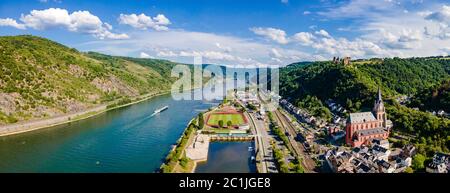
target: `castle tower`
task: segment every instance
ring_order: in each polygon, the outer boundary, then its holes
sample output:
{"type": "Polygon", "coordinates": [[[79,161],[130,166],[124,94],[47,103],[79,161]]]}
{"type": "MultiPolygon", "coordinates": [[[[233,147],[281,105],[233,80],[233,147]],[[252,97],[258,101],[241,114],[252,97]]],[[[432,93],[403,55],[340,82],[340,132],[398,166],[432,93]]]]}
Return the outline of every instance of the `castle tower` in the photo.
{"type": "Polygon", "coordinates": [[[381,126],[385,128],[386,128],[387,116],[385,112],[385,107],[382,98],[381,90],[379,86],[378,91],[378,95],[373,109],[373,113],[377,120],[381,121],[382,125],[381,126]]]}

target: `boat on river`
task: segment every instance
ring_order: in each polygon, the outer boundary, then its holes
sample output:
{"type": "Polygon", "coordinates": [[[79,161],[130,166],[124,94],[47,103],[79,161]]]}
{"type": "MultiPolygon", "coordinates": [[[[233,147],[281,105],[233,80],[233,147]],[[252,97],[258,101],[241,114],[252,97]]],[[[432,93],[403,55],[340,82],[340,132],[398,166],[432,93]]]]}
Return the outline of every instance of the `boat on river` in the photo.
{"type": "Polygon", "coordinates": [[[162,112],[168,109],[168,106],[165,106],[161,108],[155,110],[153,114],[150,116],[153,116],[162,112]]]}

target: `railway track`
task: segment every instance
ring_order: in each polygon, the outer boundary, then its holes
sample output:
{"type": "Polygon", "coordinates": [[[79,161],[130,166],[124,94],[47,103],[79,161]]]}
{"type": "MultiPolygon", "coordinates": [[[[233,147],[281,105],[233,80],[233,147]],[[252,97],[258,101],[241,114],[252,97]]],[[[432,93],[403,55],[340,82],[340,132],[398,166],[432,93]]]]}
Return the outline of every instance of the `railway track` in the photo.
{"type": "Polygon", "coordinates": [[[305,149],[302,144],[300,144],[293,138],[298,134],[291,122],[288,121],[287,117],[278,110],[276,110],[275,113],[276,116],[281,125],[289,135],[288,137],[290,144],[290,145],[294,151],[294,154],[303,158],[302,163],[303,167],[305,168],[306,172],[314,172],[315,166],[316,166],[315,162],[312,158],[307,155],[305,149]]]}

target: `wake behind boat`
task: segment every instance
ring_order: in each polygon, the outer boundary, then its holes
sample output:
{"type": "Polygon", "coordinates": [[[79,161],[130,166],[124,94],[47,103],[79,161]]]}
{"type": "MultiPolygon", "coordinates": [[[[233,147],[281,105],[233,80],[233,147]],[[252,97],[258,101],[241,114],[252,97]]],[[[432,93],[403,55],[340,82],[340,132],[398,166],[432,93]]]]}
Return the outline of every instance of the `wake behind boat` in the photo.
{"type": "Polygon", "coordinates": [[[155,110],[153,114],[150,116],[152,117],[157,114],[162,112],[163,111],[167,110],[168,108],[168,106],[165,106],[161,108],[155,110]]]}

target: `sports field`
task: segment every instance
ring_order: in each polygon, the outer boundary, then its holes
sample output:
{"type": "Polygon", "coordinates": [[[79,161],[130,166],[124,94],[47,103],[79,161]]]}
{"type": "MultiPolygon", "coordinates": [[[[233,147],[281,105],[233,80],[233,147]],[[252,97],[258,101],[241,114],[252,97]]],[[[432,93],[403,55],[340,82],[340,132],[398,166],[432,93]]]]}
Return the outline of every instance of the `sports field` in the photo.
{"type": "Polygon", "coordinates": [[[238,113],[235,113],[231,114],[212,114],[210,115],[208,121],[207,119],[207,124],[212,126],[213,125],[219,125],[219,121],[222,120],[223,120],[224,125],[226,125],[228,121],[231,121],[233,126],[237,126],[245,123],[244,119],[242,114],[238,113]]]}

